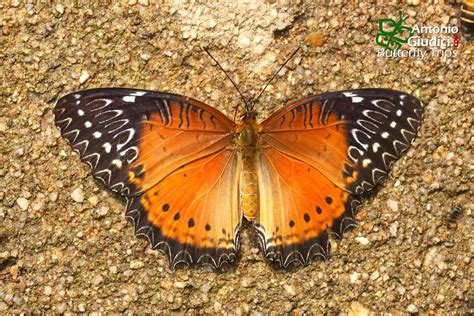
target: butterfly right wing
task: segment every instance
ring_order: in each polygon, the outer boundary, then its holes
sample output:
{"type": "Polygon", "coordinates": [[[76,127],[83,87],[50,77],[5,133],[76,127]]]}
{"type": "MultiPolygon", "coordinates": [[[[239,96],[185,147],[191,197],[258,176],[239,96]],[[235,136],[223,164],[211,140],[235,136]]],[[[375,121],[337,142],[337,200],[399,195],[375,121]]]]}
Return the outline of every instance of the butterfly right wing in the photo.
{"type": "Polygon", "coordinates": [[[126,214],[134,223],[136,234],[148,238],[154,248],[163,250],[168,257],[171,268],[180,262],[193,263],[208,263],[215,267],[234,260],[239,246],[238,238],[241,216],[238,207],[237,181],[239,177],[240,161],[233,143],[235,124],[222,113],[198,101],[182,96],[157,92],[115,88],[103,88],[81,91],[67,95],[60,99],[55,108],[56,122],[62,134],[79,154],[81,159],[90,165],[93,175],[104,183],[108,188],[125,196],[127,200],[126,214]]]}

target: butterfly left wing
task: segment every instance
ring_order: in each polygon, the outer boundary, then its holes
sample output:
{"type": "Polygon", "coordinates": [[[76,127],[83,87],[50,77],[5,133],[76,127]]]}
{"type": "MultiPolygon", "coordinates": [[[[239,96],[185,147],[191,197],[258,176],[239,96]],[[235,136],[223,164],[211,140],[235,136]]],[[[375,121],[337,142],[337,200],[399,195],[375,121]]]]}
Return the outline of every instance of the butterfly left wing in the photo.
{"type": "Polygon", "coordinates": [[[134,223],[136,234],[147,238],[153,247],[165,252],[173,269],[179,263],[207,263],[215,267],[234,260],[239,247],[238,234],[241,218],[238,206],[238,186],[240,159],[233,143],[235,123],[214,108],[190,98],[169,93],[117,88],[102,88],[80,91],[61,97],[55,108],[55,120],[62,134],[79,154],[81,159],[91,167],[93,175],[100,180],[110,189],[123,195],[127,200],[126,216],[134,223]]]}
{"type": "Polygon", "coordinates": [[[368,89],[324,94],[300,100],[276,112],[261,124],[262,145],[257,158],[257,173],[259,180],[260,209],[256,222],[256,227],[265,256],[284,267],[296,261],[306,266],[315,255],[326,257],[329,251],[328,235],[329,231],[341,236],[345,229],[354,224],[354,211],[358,203],[358,197],[376,186],[387,173],[390,166],[409,146],[415,137],[420,125],[422,113],[421,103],[414,97],[400,92],[384,89],[368,89]]]}

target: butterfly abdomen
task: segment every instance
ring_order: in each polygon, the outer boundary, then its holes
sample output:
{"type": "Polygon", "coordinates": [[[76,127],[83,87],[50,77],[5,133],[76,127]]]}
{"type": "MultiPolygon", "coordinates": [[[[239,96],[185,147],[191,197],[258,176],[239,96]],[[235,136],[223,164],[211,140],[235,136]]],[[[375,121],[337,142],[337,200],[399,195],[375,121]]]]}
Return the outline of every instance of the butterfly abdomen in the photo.
{"type": "Polygon", "coordinates": [[[257,127],[254,121],[247,122],[246,126],[241,130],[240,136],[238,142],[240,147],[240,151],[242,162],[242,172],[240,178],[240,183],[239,187],[240,191],[240,207],[245,218],[250,221],[253,221],[256,217],[258,210],[258,180],[255,168],[255,154],[259,136],[257,132],[257,127]]]}
{"type": "Polygon", "coordinates": [[[251,162],[252,161],[247,161],[247,164],[244,159],[243,170],[241,174],[240,181],[240,206],[245,218],[250,221],[254,220],[257,214],[258,208],[258,188],[257,175],[251,162]]]}

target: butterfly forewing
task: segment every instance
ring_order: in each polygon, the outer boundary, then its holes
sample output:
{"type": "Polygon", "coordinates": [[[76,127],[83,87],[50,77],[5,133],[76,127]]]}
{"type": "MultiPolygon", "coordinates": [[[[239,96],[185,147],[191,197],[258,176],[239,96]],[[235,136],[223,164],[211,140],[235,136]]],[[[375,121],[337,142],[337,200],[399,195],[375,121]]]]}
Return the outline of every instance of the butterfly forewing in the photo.
{"type": "Polygon", "coordinates": [[[107,187],[125,196],[128,200],[126,214],[134,223],[137,235],[146,236],[154,247],[165,251],[172,267],[181,262],[191,263],[200,261],[218,267],[224,262],[234,260],[238,244],[238,230],[241,218],[238,208],[238,192],[224,187],[237,187],[240,161],[231,140],[236,124],[220,112],[198,101],[180,95],[129,89],[103,88],[82,91],[67,95],[59,100],[55,108],[56,123],[65,137],[79,154],[82,160],[91,166],[93,175],[104,182],[107,187]],[[228,213],[223,217],[220,213],[223,209],[228,213]]]}
{"type": "Polygon", "coordinates": [[[340,236],[346,228],[354,224],[354,213],[360,195],[372,189],[383,179],[392,163],[399,158],[415,138],[421,121],[423,111],[419,100],[407,94],[387,89],[368,89],[324,94],[303,99],[281,109],[262,123],[262,148],[257,160],[257,171],[259,175],[260,213],[256,221],[256,226],[264,252],[268,258],[284,266],[296,261],[307,265],[316,254],[324,256],[328,253],[327,231],[330,230],[340,236]]]}

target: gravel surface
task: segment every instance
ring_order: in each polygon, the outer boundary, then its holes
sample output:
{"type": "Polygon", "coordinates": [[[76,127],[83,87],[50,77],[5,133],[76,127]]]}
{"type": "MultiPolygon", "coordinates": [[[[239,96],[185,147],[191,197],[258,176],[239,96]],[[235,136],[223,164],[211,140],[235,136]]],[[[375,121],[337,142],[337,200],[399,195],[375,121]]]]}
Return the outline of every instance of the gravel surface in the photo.
{"type": "Polygon", "coordinates": [[[397,15],[401,11],[409,15],[411,23],[439,25],[457,24],[459,4],[422,4],[414,0],[399,5],[337,4],[331,7],[317,6],[302,2],[248,1],[238,4],[155,4],[152,0],[130,1],[106,7],[81,7],[59,4],[33,4],[15,0],[0,2],[0,97],[0,313],[156,312],[165,311],[208,313],[342,313],[357,315],[382,312],[460,314],[473,313],[473,178],[473,47],[461,42],[458,57],[449,59],[377,58],[375,42],[378,18],[397,15]],[[364,87],[386,87],[409,92],[420,98],[425,106],[425,116],[419,136],[407,154],[397,162],[377,194],[365,201],[358,216],[360,225],[334,244],[330,261],[314,261],[309,267],[286,270],[273,270],[262,256],[254,234],[248,226],[242,231],[241,260],[216,272],[204,266],[170,271],[165,256],[149,249],[146,242],[135,237],[131,225],[124,219],[124,203],[94,180],[88,169],[70,149],[53,123],[52,109],[57,98],[72,91],[91,87],[122,86],[166,91],[188,95],[215,106],[232,116],[232,107],[241,102],[235,90],[200,48],[206,45],[249,98],[257,92],[279,64],[299,45],[302,49],[267,90],[258,106],[262,119],[291,100],[321,92],[364,87]],[[452,214],[454,206],[460,206],[460,211],[452,214]]]}

